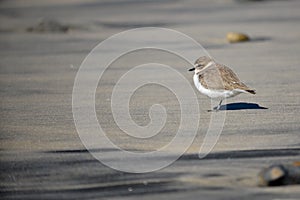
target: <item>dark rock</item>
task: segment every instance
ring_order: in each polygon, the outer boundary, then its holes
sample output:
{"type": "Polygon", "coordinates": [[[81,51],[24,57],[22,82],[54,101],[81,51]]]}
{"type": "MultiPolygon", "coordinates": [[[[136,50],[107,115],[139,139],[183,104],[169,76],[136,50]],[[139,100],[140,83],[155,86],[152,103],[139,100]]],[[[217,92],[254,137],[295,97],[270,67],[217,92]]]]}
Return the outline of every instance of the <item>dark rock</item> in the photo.
{"type": "Polygon", "coordinates": [[[300,169],[298,166],[292,165],[282,165],[278,164],[280,165],[271,165],[271,166],[264,169],[258,174],[258,185],[261,186],[279,186],[283,185],[300,184],[300,169]]]}

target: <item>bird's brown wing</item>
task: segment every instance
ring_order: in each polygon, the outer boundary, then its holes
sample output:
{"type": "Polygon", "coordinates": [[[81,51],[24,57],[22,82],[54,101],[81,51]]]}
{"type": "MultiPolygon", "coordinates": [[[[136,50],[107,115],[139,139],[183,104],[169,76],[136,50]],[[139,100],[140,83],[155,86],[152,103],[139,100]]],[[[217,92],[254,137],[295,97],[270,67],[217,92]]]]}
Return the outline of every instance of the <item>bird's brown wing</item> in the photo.
{"type": "Polygon", "coordinates": [[[241,82],[237,76],[229,67],[222,65],[217,65],[219,71],[222,78],[225,89],[228,90],[238,89],[245,90],[251,90],[250,88],[246,86],[243,82],[241,82]]]}
{"type": "Polygon", "coordinates": [[[217,66],[212,67],[204,73],[200,75],[199,74],[199,79],[202,85],[206,88],[218,90],[228,90],[239,89],[244,90],[250,93],[255,94],[255,91],[251,89],[242,82],[239,79],[235,73],[228,67],[223,65],[217,64],[215,65],[217,66]]]}

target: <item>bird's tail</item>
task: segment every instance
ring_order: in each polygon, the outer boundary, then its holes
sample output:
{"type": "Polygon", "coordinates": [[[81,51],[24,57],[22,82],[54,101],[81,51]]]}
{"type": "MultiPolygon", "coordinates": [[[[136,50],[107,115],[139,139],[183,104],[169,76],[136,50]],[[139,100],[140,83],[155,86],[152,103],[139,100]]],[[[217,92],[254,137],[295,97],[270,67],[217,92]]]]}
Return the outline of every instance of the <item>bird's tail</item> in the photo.
{"type": "Polygon", "coordinates": [[[247,89],[249,90],[244,90],[247,92],[252,94],[256,94],[256,91],[252,89],[247,89]]]}

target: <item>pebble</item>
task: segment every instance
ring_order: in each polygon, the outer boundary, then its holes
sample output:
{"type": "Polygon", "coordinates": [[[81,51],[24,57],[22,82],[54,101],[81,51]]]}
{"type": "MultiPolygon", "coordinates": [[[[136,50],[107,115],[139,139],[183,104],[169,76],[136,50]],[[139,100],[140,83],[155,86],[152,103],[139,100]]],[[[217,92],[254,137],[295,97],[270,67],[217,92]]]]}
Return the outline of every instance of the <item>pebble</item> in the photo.
{"type": "Polygon", "coordinates": [[[295,165],[287,165],[280,164],[276,165],[272,165],[268,167],[261,170],[258,175],[258,185],[261,186],[278,186],[285,185],[300,184],[300,167],[294,164],[295,165]]]}
{"type": "Polygon", "coordinates": [[[250,40],[249,36],[245,35],[247,34],[234,32],[230,32],[228,33],[227,33],[226,37],[228,42],[232,43],[243,42],[248,41],[250,40]]]}

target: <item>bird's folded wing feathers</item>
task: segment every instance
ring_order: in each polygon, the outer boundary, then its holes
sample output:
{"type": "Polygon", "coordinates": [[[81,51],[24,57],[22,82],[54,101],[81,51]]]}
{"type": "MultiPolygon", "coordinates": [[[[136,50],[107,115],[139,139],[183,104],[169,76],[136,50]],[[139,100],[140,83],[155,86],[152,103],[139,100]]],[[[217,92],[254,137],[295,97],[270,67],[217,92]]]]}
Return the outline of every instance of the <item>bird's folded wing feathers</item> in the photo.
{"type": "Polygon", "coordinates": [[[201,84],[205,87],[210,89],[221,90],[229,90],[238,89],[246,91],[253,94],[255,93],[255,91],[247,86],[242,82],[239,79],[235,73],[228,67],[223,65],[217,64],[217,67],[213,67],[208,70],[207,70],[205,74],[200,74],[199,77],[201,84]]]}

